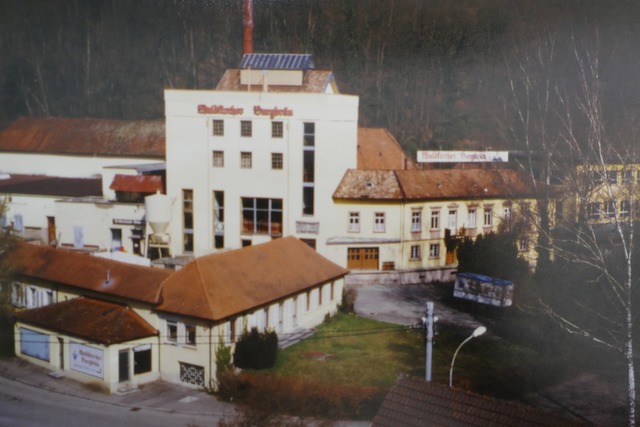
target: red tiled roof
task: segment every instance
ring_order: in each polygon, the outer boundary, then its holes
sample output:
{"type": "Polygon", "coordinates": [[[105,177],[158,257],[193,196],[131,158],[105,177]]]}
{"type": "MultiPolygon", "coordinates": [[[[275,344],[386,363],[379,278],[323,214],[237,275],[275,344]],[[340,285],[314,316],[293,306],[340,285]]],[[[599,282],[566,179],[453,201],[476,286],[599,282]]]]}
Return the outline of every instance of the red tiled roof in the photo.
{"type": "Polygon", "coordinates": [[[14,316],[17,320],[23,323],[97,343],[108,345],[131,341],[157,335],[157,331],[138,314],[127,306],[85,298],[75,298],[70,300],[19,312],[14,316]]]}
{"type": "Polygon", "coordinates": [[[116,174],[110,186],[110,189],[117,191],[141,193],[151,193],[162,192],[164,191],[163,186],[162,177],[158,175],[128,175],[116,174]]]}
{"type": "Polygon", "coordinates": [[[156,309],[163,311],[192,316],[209,320],[220,320],[258,307],[316,286],[343,277],[348,271],[323,257],[303,242],[294,237],[285,237],[271,242],[198,258],[167,279],[162,285],[162,302],[156,309]]]}
{"type": "Polygon", "coordinates": [[[16,274],[101,294],[108,294],[142,302],[157,304],[161,282],[171,275],[174,271],[122,263],[68,250],[24,243],[18,243],[15,249],[3,259],[3,264],[7,266],[16,274]]]}
{"type": "Polygon", "coordinates": [[[71,197],[102,196],[102,182],[100,178],[75,178],[55,177],[39,175],[29,175],[11,174],[9,178],[5,179],[0,179],[0,193],[7,194],[35,195],[48,196],[71,197]]]}
{"type": "Polygon", "coordinates": [[[398,142],[386,129],[378,128],[358,128],[358,149],[357,168],[363,170],[386,170],[417,169],[416,163],[408,157],[398,142]]]}
{"type": "Polygon", "coordinates": [[[419,378],[405,376],[399,378],[387,395],[373,420],[372,427],[418,427],[427,426],[458,427],[473,426],[477,427],[492,426],[520,426],[524,427],[543,426],[583,426],[587,424],[524,405],[490,398],[429,382],[419,378]]]}
{"type": "Polygon", "coordinates": [[[515,171],[507,169],[433,169],[429,170],[407,170],[385,171],[351,170],[347,171],[334,194],[334,199],[353,200],[397,200],[402,201],[503,198],[519,198],[533,196],[536,192],[536,185],[527,177],[515,171]]]}
{"type": "Polygon", "coordinates": [[[165,125],[163,121],[135,121],[88,118],[43,118],[21,117],[0,132],[0,152],[22,152],[46,154],[85,155],[91,156],[138,157],[164,159],[165,153],[165,125]]]}

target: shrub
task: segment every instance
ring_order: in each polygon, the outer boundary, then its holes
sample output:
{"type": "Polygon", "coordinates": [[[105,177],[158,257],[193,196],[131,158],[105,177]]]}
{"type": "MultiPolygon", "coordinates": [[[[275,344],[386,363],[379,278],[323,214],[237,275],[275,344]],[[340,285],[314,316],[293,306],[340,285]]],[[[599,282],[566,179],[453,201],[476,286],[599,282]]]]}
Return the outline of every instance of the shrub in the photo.
{"type": "Polygon", "coordinates": [[[294,378],[245,372],[237,376],[237,381],[245,386],[239,400],[255,411],[262,412],[294,415],[300,417],[316,417],[338,419],[371,419],[377,411],[387,390],[375,387],[359,387],[331,384],[314,383],[306,379],[294,378]]]}
{"type": "Polygon", "coordinates": [[[251,369],[258,370],[273,367],[276,361],[278,346],[278,339],[277,334],[273,331],[267,331],[263,333],[259,333],[257,329],[253,328],[248,334],[244,334],[237,343],[234,355],[234,365],[239,368],[244,369],[251,369]]]}

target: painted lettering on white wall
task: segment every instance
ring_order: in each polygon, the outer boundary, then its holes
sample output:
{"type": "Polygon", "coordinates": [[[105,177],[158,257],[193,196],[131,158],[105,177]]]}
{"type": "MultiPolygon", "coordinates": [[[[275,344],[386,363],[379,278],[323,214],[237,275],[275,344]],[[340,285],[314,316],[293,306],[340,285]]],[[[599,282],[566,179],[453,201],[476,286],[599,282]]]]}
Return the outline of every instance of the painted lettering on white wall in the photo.
{"type": "Polygon", "coordinates": [[[276,107],[272,108],[263,108],[259,106],[254,106],[253,110],[255,115],[262,116],[268,116],[272,119],[279,116],[293,116],[293,111],[288,108],[280,108],[276,107]]]}
{"type": "Polygon", "coordinates": [[[213,105],[209,106],[202,104],[197,106],[199,114],[207,114],[230,115],[240,115],[244,113],[244,109],[239,107],[231,106],[229,107],[221,105],[213,105]]]}
{"type": "Polygon", "coordinates": [[[71,369],[80,372],[100,378],[104,378],[104,361],[103,350],[72,342],[70,346],[71,359],[70,364],[71,369]]]}

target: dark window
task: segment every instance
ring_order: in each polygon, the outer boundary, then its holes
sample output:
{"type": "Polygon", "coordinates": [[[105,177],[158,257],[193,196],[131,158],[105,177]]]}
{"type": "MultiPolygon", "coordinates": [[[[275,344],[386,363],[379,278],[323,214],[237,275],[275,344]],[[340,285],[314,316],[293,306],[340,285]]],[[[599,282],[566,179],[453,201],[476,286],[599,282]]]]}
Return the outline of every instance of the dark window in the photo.
{"type": "Polygon", "coordinates": [[[150,348],[141,347],[140,349],[134,348],[134,373],[135,375],[144,373],[152,371],[152,353],[150,348]]]}

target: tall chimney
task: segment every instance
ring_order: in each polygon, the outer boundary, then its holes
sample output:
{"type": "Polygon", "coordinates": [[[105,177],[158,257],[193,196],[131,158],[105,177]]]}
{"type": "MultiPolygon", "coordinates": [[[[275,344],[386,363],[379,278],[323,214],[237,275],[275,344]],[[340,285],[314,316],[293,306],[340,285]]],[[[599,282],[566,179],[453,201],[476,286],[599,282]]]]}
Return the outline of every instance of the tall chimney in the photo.
{"type": "Polygon", "coordinates": [[[244,32],[243,53],[246,54],[253,53],[253,28],[254,26],[253,21],[253,0],[244,0],[244,11],[243,28],[244,32]]]}

